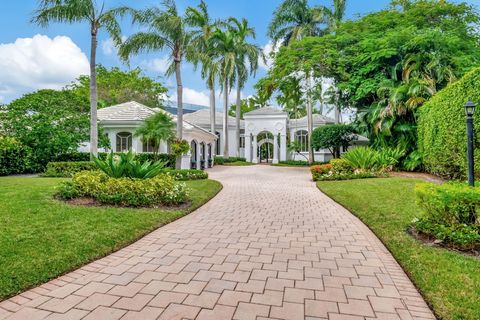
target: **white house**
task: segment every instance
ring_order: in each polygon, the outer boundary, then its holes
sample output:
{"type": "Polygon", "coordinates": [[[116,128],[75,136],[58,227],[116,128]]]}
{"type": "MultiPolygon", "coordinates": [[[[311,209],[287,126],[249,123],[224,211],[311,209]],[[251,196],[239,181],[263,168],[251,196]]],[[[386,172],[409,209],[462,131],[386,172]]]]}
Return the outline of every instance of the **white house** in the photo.
{"type": "MultiPolygon", "coordinates": [[[[240,124],[241,137],[238,142],[236,138],[236,123],[234,117],[228,116],[228,131],[229,153],[231,157],[237,156],[237,147],[240,143],[240,156],[253,163],[276,163],[287,160],[306,160],[308,156],[308,139],[307,118],[289,119],[288,114],[279,109],[272,107],[264,107],[245,114],[240,124]],[[300,154],[287,150],[289,141],[298,141],[302,147],[300,154]]],[[[113,151],[120,152],[131,150],[138,152],[152,152],[152,147],[133,134],[146,118],[157,112],[168,112],[163,110],[150,108],[136,102],[128,102],[122,104],[98,110],[98,118],[108,137],[113,151]]],[[[212,164],[212,160],[215,155],[223,155],[224,142],[223,125],[223,114],[216,111],[215,124],[215,133],[210,133],[210,112],[207,108],[191,113],[184,114],[184,139],[188,141],[191,146],[191,152],[182,158],[182,168],[204,168],[212,164]]],[[[313,117],[313,128],[328,124],[333,124],[335,120],[316,114],[313,117]]],[[[317,150],[315,154],[315,161],[329,161],[333,155],[327,150],[317,150]]],[[[368,139],[359,136],[354,145],[368,144],[368,139]]],[[[160,152],[165,153],[169,152],[168,142],[162,142],[160,152]]],[[[176,116],[172,114],[172,118],[176,121],[176,116]]]]}

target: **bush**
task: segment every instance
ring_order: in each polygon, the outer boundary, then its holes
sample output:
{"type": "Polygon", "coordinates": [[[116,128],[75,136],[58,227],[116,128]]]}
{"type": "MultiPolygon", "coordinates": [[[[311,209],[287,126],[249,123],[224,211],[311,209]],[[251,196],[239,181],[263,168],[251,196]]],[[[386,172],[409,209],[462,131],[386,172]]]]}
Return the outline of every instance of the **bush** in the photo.
{"type": "Polygon", "coordinates": [[[348,162],[344,160],[340,159],[334,159],[330,161],[330,164],[319,165],[313,166],[311,168],[312,177],[313,181],[321,181],[344,180],[358,179],[369,178],[373,178],[377,177],[382,176],[382,174],[373,172],[355,172],[348,162]]]}
{"type": "Polygon", "coordinates": [[[354,169],[353,168],[349,162],[343,159],[332,159],[330,162],[332,168],[332,172],[333,171],[338,174],[349,174],[353,173],[354,169]]]}
{"type": "Polygon", "coordinates": [[[112,178],[99,171],[86,171],[75,174],[72,181],[63,183],[58,190],[57,195],[60,199],[68,200],[81,197],[85,197],[94,199],[102,204],[130,207],[152,207],[162,205],[177,205],[186,202],[188,199],[186,187],[184,183],[176,182],[173,177],[163,174],[150,179],[112,178]]]}
{"type": "Polygon", "coordinates": [[[215,157],[214,158],[214,163],[218,165],[223,165],[227,163],[240,162],[246,162],[246,158],[238,157],[232,157],[226,158],[217,156],[215,157]]]}
{"type": "Polygon", "coordinates": [[[362,172],[358,173],[345,173],[341,174],[335,173],[319,176],[316,181],[331,181],[348,180],[361,179],[372,178],[376,178],[379,176],[375,174],[368,172],[362,172]]]}
{"type": "Polygon", "coordinates": [[[22,144],[12,137],[8,137],[0,136],[0,176],[15,174],[20,174],[30,172],[30,157],[31,153],[30,149],[22,144]]]}
{"type": "Polygon", "coordinates": [[[351,166],[353,168],[358,171],[363,172],[374,171],[378,168],[377,158],[378,154],[377,151],[369,147],[359,147],[354,149],[353,149],[342,155],[342,159],[348,162],[351,166]]]}
{"type": "MultiPolygon", "coordinates": [[[[141,162],[151,161],[152,162],[160,161],[165,163],[165,167],[175,169],[175,165],[176,161],[175,155],[169,154],[140,153],[136,153],[136,159],[141,162]]],[[[72,153],[62,154],[54,158],[54,162],[69,162],[86,161],[90,161],[90,153],[86,152],[74,152],[72,153]]],[[[109,153],[99,153],[98,156],[99,159],[105,160],[109,153]]],[[[116,155],[119,155],[123,153],[113,153],[116,155]]]]}
{"type": "Polygon", "coordinates": [[[172,177],[176,180],[178,181],[199,180],[208,179],[208,173],[204,171],[200,170],[179,170],[167,169],[169,170],[164,170],[162,173],[166,174],[172,177]]]}
{"type": "Polygon", "coordinates": [[[340,157],[340,148],[348,148],[352,142],[358,139],[354,128],[352,125],[340,124],[331,124],[318,127],[312,133],[312,147],[314,150],[325,149],[329,149],[329,150],[335,158],[340,157]]]}
{"type": "Polygon", "coordinates": [[[425,183],[418,184],[415,189],[418,204],[422,210],[423,214],[418,219],[414,220],[414,225],[417,231],[442,241],[449,245],[461,249],[471,249],[480,246],[480,219],[478,213],[480,209],[480,188],[476,187],[472,188],[462,183],[453,182],[441,185],[437,185],[425,183]]]}
{"type": "MultiPolygon", "coordinates": [[[[467,169],[466,144],[466,133],[465,114],[462,109],[469,98],[478,103],[480,102],[480,68],[476,68],[457,81],[440,91],[424,105],[419,109],[418,122],[418,144],[419,150],[423,156],[423,163],[427,171],[437,175],[449,178],[465,178],[467,169]]],[[[475,152],[475,174],[480,177],[480,152],[475,152]]],[[[480,116],[477,114],[474,118],[476,128],[480,128],[480,116]]],[[[479,147],[477,140],[477,148],[479,147]]]]}
{"type": "Polygon", "coordinates": [[[98,169],[94,162],[86,161],[79,161],[77,162],[51,162],[47,164],[46,170],[43,174],[44,177],[66,177],[71,178],[76,173],[83,171],[87,171],[94,170],[98,169]]]}
{"type": "Polygon", "coordinates": [[[332,170],[332,165],[330,164],[325,164],[321,165],[315,165],[310,168],[311,173],[314,181],[318,181],[319,180],[321,176],[329,174],[332,170]]]}
{"type": "Polygon", "coordinates": [[[287,160],[285,161],[279,161],[280,166],[281,165],[290,166],[306,166],[319,165],[326,164],[329,162],[313,162],[311,165],[308,161],[302,160],[287,160]]]}
{"type": "Polygon", "coordinates": [[[115,178],[119,178],[124,177],[142,179],[150,179],[160,174],[164,167],[164,163],[160,162],[161,161],[152,162],[148,160],[144,162],[139,161],[135,154],[131,150],[130,152],[117,155],[109,153],[104,161],[94,156],[94,161],[98,168],[109,176],[115,178]]]}

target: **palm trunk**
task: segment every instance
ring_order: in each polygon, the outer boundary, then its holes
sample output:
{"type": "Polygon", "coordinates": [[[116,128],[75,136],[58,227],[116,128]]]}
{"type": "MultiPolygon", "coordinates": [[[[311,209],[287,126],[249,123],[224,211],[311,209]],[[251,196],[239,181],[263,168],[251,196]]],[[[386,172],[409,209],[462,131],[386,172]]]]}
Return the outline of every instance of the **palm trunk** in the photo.
{"type": "Polygon", "coordinates": [[[240,157],[240,128],[241,108],[241,100],[240,77],[238,77],[237,82],[237,86],[236,107],[236,146],[237,144],[236,157],[240,157]]]}
{"type": "Polygon", "coordinates": [[[309,73],[308,72],[306,76],[307,86],[307,122],[308,140],[308,144],[309,158],[308,160],[311,165],[314,161],[314,155],[311,141],[313,129],[313,114],[311,96],[311,78],[309,73]]]}
{"type": "Polygon", "coordinates": [[[97,116],[97,92],[96,69],[96,59],[97,37],[97,32],[94,26],[92,26],[91,33],[91,41],[90,64],[90,146],[91,160],[93,157],[98,155],[98,139],[97,116]]]}
{"type": "MultiPolygon", "coordinates": [[[[181,76],[181,61],[179,58],[175,58],[175,71],[177,86],[177,130],[176,135],[178,140],[183,139],[183,86],[181,76]]],[[[182,155],[176,159],[176,168],[181,170],[181,165],[182,155]]]]}
{"type": "Polygon", "coordinates": [[[228,141],[228,92],[229,94],[228,86],[229,82],[226,78],[224,85],[224,104],[223,125],[223,130],[224,146],[223,155],[225,159],[229,158],[228,141]]]}
{"type": "MultiPolygon", "coordinates": [[[[216,117],[215,92],[214,83],[209,85],[210,89],[210,126],[211,126],[210,130],[212,134],[216,135],[216,117]]],[[[216,148],[216,144],[212,144],[212,153],[214,156],[217,152],[216,148]]]]}

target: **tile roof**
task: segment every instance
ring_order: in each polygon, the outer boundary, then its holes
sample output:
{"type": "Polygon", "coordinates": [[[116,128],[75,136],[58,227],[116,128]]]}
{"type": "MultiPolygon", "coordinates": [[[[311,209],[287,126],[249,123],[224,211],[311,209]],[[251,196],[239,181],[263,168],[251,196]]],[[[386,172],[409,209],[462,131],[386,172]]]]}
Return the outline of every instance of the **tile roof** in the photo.
{"type": "Polygon", "coordinates": [[[284,115],[288,114],[280,109],[279,109],[272,107],[265,107],[257,109],[256,109],[252,111],[245,114],[246,115],[284,115]]]}

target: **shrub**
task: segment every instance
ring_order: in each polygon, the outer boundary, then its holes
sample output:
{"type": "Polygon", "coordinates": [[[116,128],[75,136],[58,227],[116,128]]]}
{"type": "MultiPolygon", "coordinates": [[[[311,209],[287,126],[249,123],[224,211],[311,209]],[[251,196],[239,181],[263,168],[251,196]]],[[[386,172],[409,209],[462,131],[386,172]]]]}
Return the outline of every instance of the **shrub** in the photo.
{"type": "Polygon", "coordinates": [[[292,166],[306,166],[319,165],[326,164],[329,162],[313,162],[311,165],[308,161],[302,160],[287,160],[285,161],[279,161],[280,166],[281,165],[292,166]]]}
{"type": "Polygon", "coordinates": [[[159,161],[153,162],[149,161],[141,162],[137,159],[134,153],[130,151],[130,152],[117,155],[110,153],[104,160],[94,157],[94,161],[98,168],[111,177],[116,178],[126,177],[130,178],[149,179],[154,177],[160,174],[164,167],[164,163],[159,161]]]}
{"type": "Polygon", "coordinates": [[[22,144],[12,137],[8,137],[0,136],[0,176],[14,174],[18,174],[25,173],[30,171],[30,149],[22,144]]]}
{"type": "Polygon", "coordinates": [[[403,160],[402,165],[403,169],[407,170],[408,171],[413,171],[420,170],[422,167],[423,163],[422,154],[417,150],[416,150],[412,152],[403,160]]]}
{"type": "Polygon", "coordinates": [[[317,127],[312,133],[312,146],[314,150],[324,149],[328,149],[336,159],[340,156],[340,149],[343,147],[348,148],[350,144],[358,138],[352,125],[340,124],[333,124],[317,127]]]}
{"type": "Polygon", "coordinates": [[[319,180],[321,176],[329,174],[332,170],[332,165],[330,164],[324,164],[322,165],[315,165],[310,168],[311,173],[312,175],[313,181],[317,181],[319,180]]]}
{"type": "Polygon", "coordinates": [[[187,194],[186,185],[175,181],[173,177],[163,174],[150,179],[114,178],[108,176],[104,173],[99,171],[90,171],[75,174],[72,181],[63,183],[60,187],[57,193],[57,197],[67,200],[82,197],[92,198],[102,204],[123,206],[130,207],[149,207],[163,205],[177,205],[186,202],[188,198],[187,194]]]}
{"type": "MultiPolygon", "coordinates": [[[[465,103],[470,99],[475,102],[480,103],[480,68],[476,68],[457,81],[451,84],[444,89],[440,91],[419,109],[418,122],[418,146],[423,158],[423,164],[428,172],[449,178],[461,178],[465,177],[467,169],[466,144],[466,133],[465,114],[462,110],[465,103]]],[[[480,152],[475,152],[475,172],[477,176],[480,175],[480,152]]],[[[480,116],[477,114],[474,118],[475,126],[480,129],[480,116]]]]}
{"type": "Polygon", "coordinates": [[[66,177],[71,178],[76,173],[83,171],[87,171],[99,169],[94,162],[86,161],[79,161],[77,162],[51,162],[47,164],[46,170],[43,174],[44,177],[66,177]]]}
{"type": "Polygon", "coordinates": [[[162,173],[166,174],[172,177],[176,180],[178,181],[199,180],[208,179],[208,173],[204,171],[200,170],[175,170],[170,169],[166,170],[162,170],[164,171],[162,173]]]}
{"type": "Polygon", "coordinates": [[[418,184],[415,189],[418,204],[422,210],[422,214],[418,219],[414,220],[414,225],[418,231],[460,249],[471,249],[480,245],[480,219],[478,213],[480,209],[480,188],[476,187],[472,188],[462,183],[455,182],[451,182],[441,185],[437,185],[425,183],[418,184]]]}
{"type": "Polygon", "coordinates": [[[361,172],[359,173],[345,173],[341,174],[335,173],[319,176],[317,180],[313,180],[316,181],[333,181],[346,180],[361,179],[372,178],[376,178],[379,176],[375,174],[370,172],[361,172]]]}
{"type": "Polygon", "coordinates": [[[332,159],[330,162],[332,169],[332,171],[338,174],[350,174],[354,172],[353,168],[349,162],[343,159],[332,159]]]}
{"type": "Polygon", "coordinates": [[[238,157],[232,157],[226,158],[217,156],[215,157],[214,158],[214,163],[218,165],[223,165],[227,163],[240,162],[246,162],[246,158],[238,157]]]}

